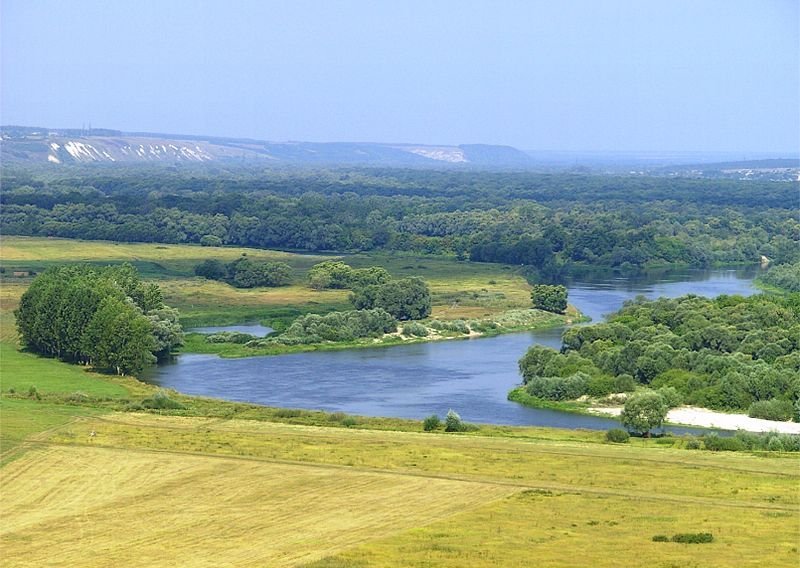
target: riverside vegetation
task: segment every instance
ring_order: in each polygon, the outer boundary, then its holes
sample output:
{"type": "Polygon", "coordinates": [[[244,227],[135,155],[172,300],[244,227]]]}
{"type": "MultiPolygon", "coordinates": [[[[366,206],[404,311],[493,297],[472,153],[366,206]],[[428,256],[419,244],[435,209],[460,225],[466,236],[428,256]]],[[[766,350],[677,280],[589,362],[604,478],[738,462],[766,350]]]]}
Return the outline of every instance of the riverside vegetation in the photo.
{"type": "MultiPolygon", "coordinates": [[[[4,237],[0,330],[0,436],[3,488],[0,552],[20,566],[40,566],[55,559],[67,565],[234,563],[316,567],[357,566],[504,566],[563,563],[566,549],[573,564],[616,567],[622,557],[631,565],[797,566],[800,510],[797,437],[772,435],[636,438],[618,444],[599,432],[465,425],[456,414],[423,422],[263,407],[188,396],[19,351],[12,313],[30,282],[12,272],[41,271],[70,260],[103,266],[130,260],[144,278],[158,282],[165,304],[178,308],[185,325],[236,323],[254,318],[285,332],[299,316],[349,311],[349,288],[310,287],[306,278],[311,267],[331,258],[212,246],[221,242],[323,249],[405,251],[401,254],[347,255],[354,271],[379,264],[395,279],[423,275],[431,293],[431,320],[405,322],[409,338],[441,330],[460,334],[475,321],[499,322],[520,310],[555,323],[576,317],[531,310],[531,288],[522,275],[531,263],[553,275],[569,263],[607,263],[623,269],[661,262],[751,261],[757,253],[792,262],[794,221],[783,184],[759,186],[760,195],[741,184],[705,185],[624,180],[603,187],[597,200],[600,178],[455,174],[424,172],[324,172],[313,175],[273,172],[258,190],[236,192],[258,176],[246,173],[221,180],[179,172],[154,178],[122,170],[57,179],[25,172],[4,178],[3,230],[8,232],[198,243],[205,245],[87,243],[55,239],[4,237]],[[194,266],[210,257],[233,263],[244,251],[253,262],[285,262],[293,270],[293,283],[275,288],[239,288],[194,276],[194,266]],[[524,265],[484,264],[410,254],[422,251],[524,265]],[[657,204],[619,207],[623,199],[660,200],[657,204]],[[575,184],[571,204],[561,203],[565,184],[575,184]],[[153,178],[164,191],[151,191],[153,178]],[[354,188],[355,198],[338,190],[354,188]]],[[[743,302],[729,299],[713,305],[716,316],[743,302]]],[[[576,354],[604,371],[581,347],[576,354]]],[[[763,375],[770,377],[781,355],[776,355],[763,375]]],[[[725,352],[730,357],[750,369],[744,356],[725,352]]],[[[192,349],[200,336],[188,335],[186,348],[192,349]]],[[[710,373],[705,387],[713,394],[716,383],[710,373]]]]}

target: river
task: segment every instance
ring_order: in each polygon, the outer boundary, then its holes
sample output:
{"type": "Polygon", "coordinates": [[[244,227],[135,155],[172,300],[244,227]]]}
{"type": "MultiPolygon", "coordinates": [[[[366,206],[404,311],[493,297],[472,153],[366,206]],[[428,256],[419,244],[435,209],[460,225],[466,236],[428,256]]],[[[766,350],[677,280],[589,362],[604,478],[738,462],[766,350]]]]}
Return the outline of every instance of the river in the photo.
{"type": "MultiPolygon", "coordinates": [[[[532,344],[541,344],[560,349],[563,327],[468,340],[441,341],[397,346],[231,359],[223,359],[213,355],[182,354],[173,362],[155,368],[144,380],[185,393],[280,407],[341,411],[351,414],[419,419],[432,414],[444,415],[452,407],[468,422],[513,425],[528,425],[605,430],[619,425],[616,420],[564,412],[529,408],[506,400],[507,392],[521,381],[516,362],[532,344]]],[[[649,297],[675,297],[690,293],[710,297],[722,294],[750,295],[756,291],[751,283],[758,269],[726,270],[702,270],[684,269],[622,277],[600,273],[586,275],[567,282],[570,303],[597,321],[620,308],[624,301],[642,295],[649,297]]],[[[677,434],[697,429],[669,427],[677,434]]]]}

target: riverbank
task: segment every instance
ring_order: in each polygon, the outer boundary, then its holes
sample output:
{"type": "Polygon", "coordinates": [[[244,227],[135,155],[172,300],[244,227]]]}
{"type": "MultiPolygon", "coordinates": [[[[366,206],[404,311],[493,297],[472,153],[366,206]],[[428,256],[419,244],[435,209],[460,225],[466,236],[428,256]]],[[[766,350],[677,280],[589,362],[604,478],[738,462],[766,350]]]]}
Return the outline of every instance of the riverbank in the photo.
{"type": "Polygon", "coordinates": [[[178,352],[184,354],[213,354],[225,358],[238,358],[289,354],[318,351],[335,351],[364,348],[385,347],[457,339],[470,339],[492,337],[505,334],[548,329],[589,321],[578,309],[570,305],[564,314],[556,314],[535,309],[508,310],[490,318],[467,320],[427,320],[412,323],[425,327],[427,334],[423,336],[403,334],[403,326],[413,322],[400,323],[397,331],[378,338],[361,338],[349,341],[337,342],[325,342],[300,345],[286,345],[266,339],[255,339],[249,343],[209,342],[206,335],[193,333],[187,335],[185,344],[178,352]]]}
{"type": "MultiPolygon", "coordinates": [[[[753,418],[743,414],[725,413],[697,407],[684,406],[672,409],[668,412],[666,421],[670,424],[702,427],[709,428],[717,428],[725,430],[744,430],[752,432],[777,432],[785,434],[800,434],[800,423],[790,422],[782,422],[753,418]]],[[[593,414],[609,416],[620,416],[623,407],[588,407],[585,411],[593,414]]]]}

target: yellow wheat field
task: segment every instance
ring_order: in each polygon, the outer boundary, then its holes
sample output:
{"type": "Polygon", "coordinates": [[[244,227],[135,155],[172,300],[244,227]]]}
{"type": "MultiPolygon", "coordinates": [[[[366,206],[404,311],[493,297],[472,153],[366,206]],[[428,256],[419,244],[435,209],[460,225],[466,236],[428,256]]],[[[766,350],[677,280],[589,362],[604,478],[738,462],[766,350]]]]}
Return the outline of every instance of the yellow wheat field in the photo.
{"type": "Polygon", "coordinates": [[[0,553],[4,566],[286,566],[314,560],[353,545],[454,514],[509,494],[510,489],[488,484],[359,471],[331,467],[267,463],[227,457],[209,457],[91,447],[52,447],[34,449],[2,470],[0,553]]]}

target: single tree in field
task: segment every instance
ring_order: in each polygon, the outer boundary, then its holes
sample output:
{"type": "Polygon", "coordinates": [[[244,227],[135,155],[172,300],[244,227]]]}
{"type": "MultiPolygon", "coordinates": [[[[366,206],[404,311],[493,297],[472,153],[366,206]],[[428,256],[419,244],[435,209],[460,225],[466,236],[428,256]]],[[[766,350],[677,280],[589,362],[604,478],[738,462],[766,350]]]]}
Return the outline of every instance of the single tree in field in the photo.
{"type": "Polygon", "coordinates": [[[531,293],[531,297],[534,308],[555,313],[563,313],[567,307],[567,291],[566,287],[558,285],[533,285],[531,293]]]}
{"type": "Polygon", "coordinates": [[[661,427],[665,419],[668,412],[668,407],[662,396],[656,392],[651,391],[633,394],[627,399],[620,417],[622,424],[630,430],[640,433],[646,437],[649,437],[651,431],[655,428],[661,427]]]}

